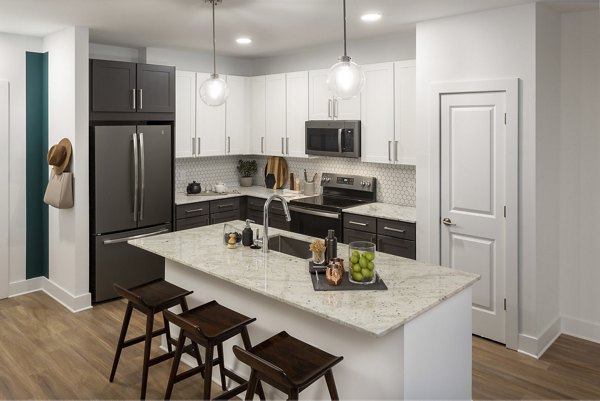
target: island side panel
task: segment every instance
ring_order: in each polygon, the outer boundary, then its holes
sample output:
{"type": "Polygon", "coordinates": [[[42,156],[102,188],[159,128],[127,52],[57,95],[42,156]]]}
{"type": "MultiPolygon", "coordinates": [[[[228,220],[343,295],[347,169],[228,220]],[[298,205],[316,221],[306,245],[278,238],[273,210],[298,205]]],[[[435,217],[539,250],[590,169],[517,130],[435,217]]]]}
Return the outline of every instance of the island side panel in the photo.
{"type": "Polygon", "coordinates": [[[407,323],[404,327],[404,362],[405,366],[404,399],[424,399],[431,400],[456,399],[467,400],[472,399],[472,291],[470,287],[451,297],[422,315],[407,323]]]}
{"type": "MultiPolygon", "coordinates": [[[[376,337],[327,320],[273,299],[235,285],[176,262],[167,260],[165,274],[168,281],[194,292],[189,298],[190,308],[214,299],[223,305],[258,320],[248,326],[252,343],[256,344],[281,331],[285,331],[300,339],[335,355],[342,355],[345,359],[333,369],[340,399],[380,399],[402,399],[404,376],[404,329],[401,327],[382,337],[376,337]]],[[[231,350],[233,344],[242,345],[238,338],[226,342],[224,346],[226,366],[244,377],[249,377],[249,369],[237,361],[231,350]]],[[[330,399],[324,379],[321,379],[302,392],[301,399],[322,400],[330,399]]],[[[268,399],[282,399],[284,395],[266,385],[265,391],[268,399]]],[[[213,374],[213,382],[220,383],[217,369],[213,374]]],[[[348,307],[348,305],[335,305],[329,304],[322,307],[348,307]]],[[[185,358],[186,362],[193,365],[193,360],[185,358]]],[[[176,396],[177,385],[173,394],[176,396]]]]}

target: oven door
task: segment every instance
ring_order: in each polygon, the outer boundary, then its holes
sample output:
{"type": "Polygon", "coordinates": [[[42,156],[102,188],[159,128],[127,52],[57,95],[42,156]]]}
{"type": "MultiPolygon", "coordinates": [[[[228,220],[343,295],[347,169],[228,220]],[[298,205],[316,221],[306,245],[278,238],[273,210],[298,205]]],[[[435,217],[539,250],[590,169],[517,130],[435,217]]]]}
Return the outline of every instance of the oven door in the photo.
{"type": "Polygon", "coordinates": [[[342,233],[342,224],[341,213],[335,212],[311,209],[290,205],[289,207],[292,219],[291,222],[291,231],[297,233],[324,239],[327,236],[328,230],[332,229],[335,231],[335,235],[339,242],[343,242],[342,233]]]}

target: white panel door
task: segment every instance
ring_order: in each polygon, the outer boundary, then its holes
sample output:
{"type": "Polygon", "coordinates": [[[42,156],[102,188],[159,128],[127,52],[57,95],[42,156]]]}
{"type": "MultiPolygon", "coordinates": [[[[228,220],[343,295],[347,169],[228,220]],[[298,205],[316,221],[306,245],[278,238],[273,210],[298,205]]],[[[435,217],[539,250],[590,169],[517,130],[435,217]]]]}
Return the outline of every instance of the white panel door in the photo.
{"type": "Polygon", "coordinates": [[[250,153],[258,155],[265,153],[266,117],[265,111],[266,101],[266,95],[265,76],[255,76],[250,79],[250,153]]]}
{"type": "Polygon", "coordinates": [[[249,154],[250,111],[249,106],[249,78],[238,76],[228,76],[226,77],[230,92],[229,97],[225,105],[226,109],[226,153],[233,155],[249,154]]]}
{"type": "Polygon", "coordinates": [[[266,154],[276,156],[285,156],[285,142],[287,125],[286,122],[286,74],[266,75],[266,147],[265,145],[266,154]]]}
{"type": "Polygon", "coordinates": [[[504,117],[506,110],[505,92],[479,92],[442,95],[441,104],[441,223],[441,257],[442,265],[481,275],[481,279],[473,286],[473,333],[505,344],[505,312],[504,308],[505,288],[505,220],[504,216],[505,194],[505,132],[504,117]]]}
{"type": "Polygon", "coordinates": [[[192,72],[176,70],[176,114],[175,131],[176,147],[175,158],[182,158],[191,157],[195,155],[196,145],[196,125],[195,121],[196,113],[196,73],[192,72]]]}
{"type": "Polygon", "coordinates": [[[329,69],[324,69],[322,70],[313,70],[309,71],[309,120],[327,120],[332,119],[332,97],[326,82],[329,69]]]}
{"type": "MultiPolygon", "coordinates": [[[[206,105],[198,95],[196,103],[196,132],[198,144],[197,145],[197,155],[204,156],[212,156],[225,155],[226,148],[225,129],[226,118],[225,114],[226,108],[224,104],[216,107],[206,105]]],[[[210,74],[206,73],[197,73],[196,82],[196,94],[204,81],[210,78],[210,74]]]]}
{"type": "Polygon", "coordinates": [[[308,118],[308,94],[309,88],[308,75],[307,71],[291,73],[286,74],[287,122],[287,134],[285,150],[286,155],[293,157],[307,157],[305,150],[305,123],[308,118]]]}
{"type": "Polygon", "coordinates": [[[396,163],[407,165],[416,165],[416,64],[414,60],[394,63],[395,113],[395,142],[394,150],[396,163]]]}
{"type": "Polygon", "coordinates": [[[361,94],[351,99],[343,100],[339,99],[335,99],[333,104],[333,108],[334,118],[340,120],[361,120],[361,94]]]}
{"type": "Polygon", "coordinates": [[[0,192],[0,299],[8,298],[9,268],[9,195],[10,191],[9,178],[9,83],[5,81],[0,81],[0,185],[5,189],[0,192]]]}
{"type": "Polygon", "coordinates": [[[365,162],[384,163],[393,163],[392,151],[394,138],[394,64],[390,62],[363,66],[366,80],[365,87],[361,94],[361,160],[365,162]]]}

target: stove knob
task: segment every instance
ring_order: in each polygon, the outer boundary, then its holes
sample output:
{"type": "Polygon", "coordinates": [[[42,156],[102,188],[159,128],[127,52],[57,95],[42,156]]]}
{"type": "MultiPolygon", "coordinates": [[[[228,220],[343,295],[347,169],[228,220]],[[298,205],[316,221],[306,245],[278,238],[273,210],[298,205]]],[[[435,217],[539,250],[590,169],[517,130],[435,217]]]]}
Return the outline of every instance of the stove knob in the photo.
{"type": "Polygon", "coordinates": [[[361,181],[360,184],[363,188],[365,186],[365,182],[363,181],[361,181]]]}
{"type": "Polygon", "coordinates": [[[328,184],[331,180],[331,178],[327,177],[326,180],[326,181],[328,184]]]}
{"type": "Polygon", "coordinates": [[[324,177],[322,177],[321,180],[321,182],[326,182],[326,178],[324,177]]]}
{"type": "Polygon", "coordinates": [[[366,186],[369,187],[371,187],[371,182],[366,182],[366,186]]]}

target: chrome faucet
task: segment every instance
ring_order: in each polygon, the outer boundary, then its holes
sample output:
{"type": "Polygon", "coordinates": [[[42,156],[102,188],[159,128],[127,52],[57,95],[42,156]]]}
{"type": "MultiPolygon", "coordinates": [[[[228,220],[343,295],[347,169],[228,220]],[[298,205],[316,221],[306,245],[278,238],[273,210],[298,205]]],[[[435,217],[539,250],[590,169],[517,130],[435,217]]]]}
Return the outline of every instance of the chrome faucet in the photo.
{"type": "Polygon", "coordinates": [[[263,230],[262,245],[263,253],[268,252],[268,226],[269,214],[268,212],[270,204],[273,199],[278,199],[281,201],[286,218],[287,222],[291,221],[291,218],[287,202],[281,195],[275,194],[269,197],[266,201],[264,205],[263,216],[263,221],[264,225],[263,230]]]}

